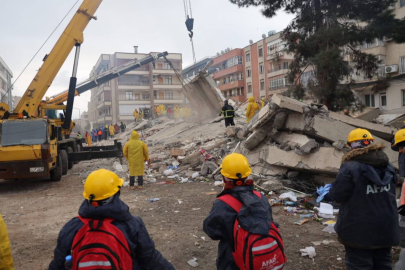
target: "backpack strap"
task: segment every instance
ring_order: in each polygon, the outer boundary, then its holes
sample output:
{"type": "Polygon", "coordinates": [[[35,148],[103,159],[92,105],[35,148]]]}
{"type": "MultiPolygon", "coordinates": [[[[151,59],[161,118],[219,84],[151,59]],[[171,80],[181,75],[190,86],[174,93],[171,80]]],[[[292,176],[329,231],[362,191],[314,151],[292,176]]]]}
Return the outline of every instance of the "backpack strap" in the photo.
{"type": "MultiPolygon", "coordinates": [[[[222,201],[239,213],[243,205],[242,202],[241,202],[234,197],[229,194],[227,194],[217,198],[222,201]]],[[[261,193],[257,191],[253,191],[254,194],[260,198],[262,197],[261,193]]]]}

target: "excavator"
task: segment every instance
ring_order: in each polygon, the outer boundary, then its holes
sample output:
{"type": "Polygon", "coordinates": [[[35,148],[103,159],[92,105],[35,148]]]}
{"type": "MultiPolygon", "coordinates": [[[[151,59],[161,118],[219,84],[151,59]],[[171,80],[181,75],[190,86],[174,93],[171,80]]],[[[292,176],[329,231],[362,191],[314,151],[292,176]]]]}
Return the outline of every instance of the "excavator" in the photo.
{"type": "Polygon", "coordinates": [[[83,139],[71,138],[70,134],[74,126],[72,119],[73,106],[75,96],[144,65],[152,63],[160,57],[165,57],[167,52],[151,55],[139,60],[135,60],[120,67],[113,71],[108,71],[77,87],[77,72],[81,45],[84,41],[83,33],[89,22],[98,19],[94,15],[103,0],[84,0],[50,53],[45,56],[42,65],[18,104],[12,112],[6,103],[0,103],[0,179],[16,179],[49,178],[53,181],[60,181],[65,174],[79,161],[103,158],[111,158],[115,157],[122,158],[122,144],[116,141],[110,146],[83,147],[83,139]],[[73,70],[69,85],[69,90],[50,99],[43,100],[48,89],[74,47],[76,49],[73,70]],[[64,111],[58,115],[57,111],[64,111]]]}

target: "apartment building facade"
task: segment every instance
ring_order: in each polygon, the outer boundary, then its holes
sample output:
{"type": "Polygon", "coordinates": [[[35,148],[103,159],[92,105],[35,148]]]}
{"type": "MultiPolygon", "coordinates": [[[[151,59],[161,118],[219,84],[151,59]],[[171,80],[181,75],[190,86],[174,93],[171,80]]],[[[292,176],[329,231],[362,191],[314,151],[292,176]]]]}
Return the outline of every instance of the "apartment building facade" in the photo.
{"type": "Polygon", "coordinates": [[[245,84],[245,80],[243,56],[243,49],[235,49],[227,51],[223,54],[218,56],[213,59],[213,63],[209,69],[209,73],[212,74],[214,81],[216,81],[218,87],[226,98],[231,98],[234,100],[242,102],[246,101],[245,84]]]}
{"type": "MultiPolygon", "coordinates": [[[[378,73],[380,77],[391,76],[390,85],[385,91],[376,92],[372,90],[374,82],[366,79],[360,74],[359,76],[352,76],[355,81],[354,92],[366,107],[373,107],[380,108],[384,113],[401,114],[405,113],[405,44],[398,44],[389,39],[385,39],[381,40],[377,39],[370,43],[365,43],[359,48],[364,52],[376,55],[381,62],[378,73]]],[[[393,11],[397,18],[405,18],[405,0],[398,0],[393,11]]]]}
{"type": "MultiPolygon", "coordinates": [[[[158,105],[163,104],[167,107],[183,104],[184,97],[182,91],[182,77],[178,78],[175,72],[166,60],[162,59],[158,59],[155,63],[144,66],[119,77],[95,88],[91,90],[91,99],[88,105],[88,109],[89,121],[94,125],[122,122],[128,123],[134,120],[133,113],[135,109],[149,108],[153,105],[158,105]]],[[[90,76],[112,69],[135,59],[142,59],[148,54],[138,53],[136,48],[135,53],[125,53],[117,52],[113,54],[102,54],[94,67],[90,76]]],[[[182,55],[178,53],[171,53],[166,57],[178,70],[182,71],[182,55]]]]}
{"type": "Polygon", "coordinates": [[[10,88],[12,84],[11,79],[13,78],[13,74],[11,70],[7,65],[4,60],[0,57],[0,98],[1,102],[7,103],[12,109],[14,105],[12,97],[12,93],[11,89],[9,93],[7,92],[10,88]]]}

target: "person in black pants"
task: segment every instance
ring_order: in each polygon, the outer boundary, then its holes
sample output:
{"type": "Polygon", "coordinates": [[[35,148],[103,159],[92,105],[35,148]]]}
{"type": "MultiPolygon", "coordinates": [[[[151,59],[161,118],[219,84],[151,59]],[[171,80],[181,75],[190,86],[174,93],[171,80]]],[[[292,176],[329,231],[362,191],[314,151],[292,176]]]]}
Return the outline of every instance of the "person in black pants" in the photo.
{"type": "Polygon", "coordinates": [[[230,105],[229,106],[228,100],[225,100],[224,102],[224,106],[223,106],[220,114],[219,115],[220,117],[223,113],[225,120],[225,125],[226,127],[231,126],[235,126],[234,119],[235,112],[234,108],[230,105]]]}

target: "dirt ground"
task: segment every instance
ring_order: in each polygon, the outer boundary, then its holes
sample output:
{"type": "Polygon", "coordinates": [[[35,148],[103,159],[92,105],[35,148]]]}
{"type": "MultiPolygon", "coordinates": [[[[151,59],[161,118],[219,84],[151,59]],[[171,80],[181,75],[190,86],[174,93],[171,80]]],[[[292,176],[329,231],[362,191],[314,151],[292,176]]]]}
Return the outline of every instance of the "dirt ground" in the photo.
{"type": "MultiPolygon", "coordinates": [[[[46,269],[52,258],[58,234],[63,225],[70,219],[77,215],[78,209],[83,199],[82,194],[83,187],[82,182],[88,174],[89,168],[94,169],[108,166],[111,160],[84,162],[74,167],[60,182],[56,183],[44,180],[22,181],[0,181],[0,211],[7,223],[16,269],[46,269]]],[[[206,195],[206,193],[215,191],[220,192],[221,188],[213,186],[213,182],[195,182],[183,184],[167,184],[163,185],[147,184],[144,190],[129,191],[126,187],[122,193],[122,198],[129,206],[132,213],[142,218],[159,251],[172,262],[176,269],[194,269],[186,263],[195,256],[198,260],[199,265],[197,269],[215,269],[215,263],[218,243],[210,240],[202,230],[203,219],[208,215],[216,195],[206,195]],[[159,202],[149,203],[148,199],[157,197],[161,198],[159,202]]],[[[281,206],[273,207],[274,218],[280,225],[280,229],[285,242],[287,256],[289,261],[285,269],[289,270],[304,269],[344,269],[344,248],[338,243],[335,235],[322,232],[323,225],[313,221],[300,226],[293,224],[299,218],[295,216],[288,216],[281,206]],[[314,260],[302,256],[298,250],[312,245],[311,241],[333,240],[337,242],[327,245],[317,246],[314,260]]]]}

